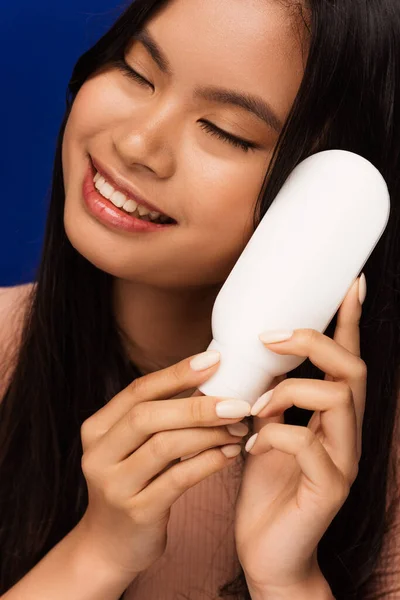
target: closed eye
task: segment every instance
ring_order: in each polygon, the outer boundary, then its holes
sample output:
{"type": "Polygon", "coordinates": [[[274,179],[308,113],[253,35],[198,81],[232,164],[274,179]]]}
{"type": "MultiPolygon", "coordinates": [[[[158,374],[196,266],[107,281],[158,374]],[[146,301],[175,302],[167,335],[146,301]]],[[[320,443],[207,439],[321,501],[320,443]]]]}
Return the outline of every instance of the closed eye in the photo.
{"type": "Polygon", "coordinates": [[[142,85],[152,87],[154,90],[154,86],[146,79],[128,65],[124,59],[119,59],[114,62],[115,67],[125,75],[129,78],[134,80],[142,85]]]}
{"type": "Polygon", "coordinates": [[[250,149],[254,150],[256,147],[256,145],[246,141],[233,135],[228,133],[211,123],[205,120],[201,120],[202,125],[201,126],[204,130],[224,141],[229,143],[236,147],[241,147],[246,153],[250,149]]]}
{"type": "MultiPolygon", "coordinates": [[[[250,148],[253,152],[258,146],[253,143],[228,133],[215,125],[205,120],[201,120],[202,126],[201,124],[202,129],[224,141],[225,143],[229,143],[235,147],[240,147],[243,151],[248,152],[250,148]]],[[[114,66],[121,72],[130,79],[133,80],[143,86],[148,86],[154,89],[154,85],[142,76],[136,71],[123,59],[119,59],[113,62],[114,66]]]]}

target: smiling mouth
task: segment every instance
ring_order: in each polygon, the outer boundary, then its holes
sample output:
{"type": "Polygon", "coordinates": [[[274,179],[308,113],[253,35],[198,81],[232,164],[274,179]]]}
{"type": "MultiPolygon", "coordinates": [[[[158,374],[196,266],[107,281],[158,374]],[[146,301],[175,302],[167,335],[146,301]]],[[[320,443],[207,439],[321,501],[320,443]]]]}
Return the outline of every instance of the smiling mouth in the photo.
{"type": "Polygon", "coordinates": [[[119,209],[140,220],[147,221],[159,224],[176,224],[176,221],[168,216],[156,211],[150,211],[136,201],[117,190],[109,183],[104,178],[100,173],[97,172],[93,180],[95,187],[99,193],[101,195],[119,209]]]}
{"type": "Polygon", "coordinates": [[[157,224],[177,224],[177,221],[165,214],[159,211],[152,210],[141,204],[137,198],[131,196],[120,189],[109,179],[103,173],[99,172],[93,160],[91,160],[93,177],[93,183],[99,194],[112,203],[115,207],[140,220],[151,222],[157,224]]]}

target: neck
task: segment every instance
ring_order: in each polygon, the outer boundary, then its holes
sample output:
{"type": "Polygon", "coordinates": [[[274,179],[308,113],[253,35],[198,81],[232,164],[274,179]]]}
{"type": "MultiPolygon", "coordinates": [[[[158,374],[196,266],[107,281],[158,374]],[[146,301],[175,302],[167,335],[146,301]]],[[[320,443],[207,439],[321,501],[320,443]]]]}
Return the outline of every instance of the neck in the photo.
{"type": "Polygon", "coordinates": [[[221,285],[205,288],[163,289],[121,279],[115,279],[113,285],[113,309],[118,324],[122,331],[127,355],[140,370],[144,374],[168,367],[190,356],[204,351],[212,340],[211,319],[213,305],[221,285]]]}

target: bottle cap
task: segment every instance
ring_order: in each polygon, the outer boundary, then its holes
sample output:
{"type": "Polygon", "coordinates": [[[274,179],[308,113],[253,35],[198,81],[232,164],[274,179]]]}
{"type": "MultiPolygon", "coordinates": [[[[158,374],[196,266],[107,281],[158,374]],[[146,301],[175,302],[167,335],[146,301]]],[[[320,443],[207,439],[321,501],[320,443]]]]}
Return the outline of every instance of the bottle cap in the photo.
{"type": "Polygon", "coordinates": [[[220,352],[221,358],[218,369],[210,378],[197,387],[203,394],[213,396],[222,396],[232,398],[236,398],[247,402],[252,406],[261,395],[266,392],[276,375],[271,373],[253,362],[249,362],[245,355],[241,356],[238,352],[223,346],[214,339],[206,350],[216,350],[220,352]]]}

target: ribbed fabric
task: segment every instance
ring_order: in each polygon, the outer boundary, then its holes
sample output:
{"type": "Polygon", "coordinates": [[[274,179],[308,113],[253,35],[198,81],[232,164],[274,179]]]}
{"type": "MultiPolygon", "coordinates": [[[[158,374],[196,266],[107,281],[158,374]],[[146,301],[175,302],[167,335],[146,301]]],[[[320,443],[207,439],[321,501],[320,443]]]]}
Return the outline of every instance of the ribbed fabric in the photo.
{"type": "Polygon", "coordinates": [[[219,472],[211,475],[188,490],[172,505],[168,531],[168,538],[166,551],[160,559],[135,579],[124,594],[124,600],[214,600],[218,598],[218,590],[220,586],[230,581],[238,574],[240,567],[235,548],[233,528],[235,503],[240,484],[243,460],[240,454],[230,466],[219,472]]]}

